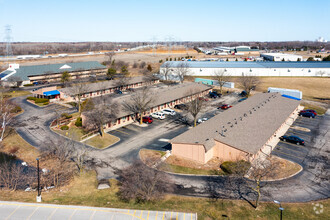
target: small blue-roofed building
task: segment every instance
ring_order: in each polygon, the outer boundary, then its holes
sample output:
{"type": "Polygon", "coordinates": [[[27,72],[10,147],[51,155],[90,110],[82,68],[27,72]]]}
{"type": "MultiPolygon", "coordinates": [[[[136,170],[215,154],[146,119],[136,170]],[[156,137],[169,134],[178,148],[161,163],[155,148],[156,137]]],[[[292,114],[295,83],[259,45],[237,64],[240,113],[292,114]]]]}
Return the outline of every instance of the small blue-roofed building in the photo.
{"type": "Polygon", "coordinates": [[[326,77],[330,77],[330,62],[303,62],[305,61],[297,62],[274,62],[270,61],[260,62],[254,62],[236,61],[228,62],[220,61],[216,62],[200,61],[166,61],[160,68],[160,76],[164,73],[166,68],[170,68],[170,75],[177,75],[178,68],[182,68],[182,62],[188,70],[186,75],[197,76],[212,76],[218,71],[222,71],[227,74],[231,76],[242,76],[242,74],[248,75],[263,76],[289,76],[293,77],[302,76],[306,76],[310,77],[313,76],[319,77],[321,76],[326,77]],[[165,65],[165,63],[169,63],[170,65],[165,65]]]}

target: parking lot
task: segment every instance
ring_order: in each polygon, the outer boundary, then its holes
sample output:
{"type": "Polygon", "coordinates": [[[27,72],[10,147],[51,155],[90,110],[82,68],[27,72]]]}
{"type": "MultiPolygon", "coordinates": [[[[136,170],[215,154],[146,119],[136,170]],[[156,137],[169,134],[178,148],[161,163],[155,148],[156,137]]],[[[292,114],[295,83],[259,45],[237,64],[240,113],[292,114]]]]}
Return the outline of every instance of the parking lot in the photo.
{"type": "Polygon", "coordinates": [[[311,131],[306,131],[295,129],[291,127],[286,133],[285,135],[294,135],[304,139],[306,145],[298,145],[291,143],[280,141],[272,152],[272,154],[280,157],[297,163],[303,166],[303,168],[306,163],[306,157],[309,153],[312,146],[313,148],[313,143],[314,139],[317,134],[318,130],[318,126],[321,120],[322,120],[322,116],[317,116],[316,118],[312,118],[298,117],[296,121],[292,124],[295,126],[309,129],[311,131]]]}

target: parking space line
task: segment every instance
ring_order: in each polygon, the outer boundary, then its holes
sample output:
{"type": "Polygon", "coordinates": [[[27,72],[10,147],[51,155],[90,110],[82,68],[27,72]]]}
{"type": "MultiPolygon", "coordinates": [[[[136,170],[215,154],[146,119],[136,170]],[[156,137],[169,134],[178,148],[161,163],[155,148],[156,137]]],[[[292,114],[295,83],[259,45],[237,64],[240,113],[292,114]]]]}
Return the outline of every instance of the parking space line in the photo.
{"type": "Polygon", "coordinates": [[[150,211],[148,211],[147,218],[147,220],[149,219],[149,215],[150,211]]]}
{"type": "Polygon", "coordinates": [[[158,210],[156,213],[155,220],[157,220],[158,212],[158,210]]]}
{"type": "Polygon", "coordinates": [[[184,212],[183,219],[184,220],[185,220],[185,214],[184,212]]]}
{"type": "Polygon", "coordinates": [[[96,210],[94,210],[94,211],[90,217],[89,219],[92,220],[96,212],[96,210]]]}
{"type": "Polygon", "coordinates": [[[142,216],[143,210],[141,210],[140,218],[142,218],[142,216]]]}
{"type": "Polygon", "coordinates": [[[129,134],[125,132],[118,129],[116,130],[112,130],[114,131],[123,133],[127,135],[129,135],[129,134]]]}
{"type": "Polygon", "coordinates": [[[74,209],[74,210],[68,219],[71,220],[75,213],[76,213],[77,209],[74,209]]]}
{"type": "Polygon", "coordinates": [[[173,212],[171,212],[170,219],[172,219],[172,216],[173,212]]]}
{"type": "Polygon", "coordinates": [[[34,214],[39,208],[38,206],[36,209],[35,207],[35,210],[31,213],[27,219],[31,219],[31,218],[34,214]]]}
{"type": "Polygon", "coordinates": [[[162,220],[164,220],[165,212],[163,212],[162,220]]]}
{"type": "Polygon", "coordinates": [[[177,211],[176,220],[178,220],[178,215],[179,213],[177,211]]]}
{"type": "Polygon", "coordinates": [[[306,153],[296,150],[295,150],[285,146],[279,146],[277,147],[282,147],[289,150],[297,152],[301,154],[305,154],[306,153]]]}
{"type": "Polygon", "coordinates": [[[17,206],[15,210],[6,218],[6,220],[10,218],[20,207],[21,206],[17,206]]]}
{"type": "Polygon", "coordinates": [[[50,215],[47,219],[50,220],[57,210],[57,207],[50,215]]]}
{"type": "Polygon", "coordinates": [[[304,158],[299,157],[289,154],[282,152],[278,150],[276,150],[274,151],[280,154],[282,154],[293,157],[303,160],[304,158]]]}
{"type": "MultiPolygon", "coordinates": [[[[306,146],[302,145],[298,145],[287,142],[282,141],[280,142],[285,143],[291,146],[299,147],[302,148],[306,148],[306,146]]],[[[277,146],[278,146],[278,145],[277,144],[277,146]]],[[[282,146],[282,145],[281,144],[281,146],[282,146]]]]}

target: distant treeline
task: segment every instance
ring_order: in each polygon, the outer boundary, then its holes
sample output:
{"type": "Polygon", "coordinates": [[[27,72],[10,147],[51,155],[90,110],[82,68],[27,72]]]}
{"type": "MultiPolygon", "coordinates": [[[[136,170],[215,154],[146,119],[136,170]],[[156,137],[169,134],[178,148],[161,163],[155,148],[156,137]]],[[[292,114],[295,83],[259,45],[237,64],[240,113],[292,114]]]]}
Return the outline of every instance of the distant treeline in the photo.
{"type": "MultiPolygon", "coordinates": [[[[20,55],[45,54],[47,50],[48,54],[69,53],[80,53],[93,51],[112,50],[127,48],[132,48],[134,47],[153,44],[152,42],[51,42],[47,43],[37,42],[16,42],[12,43],[12,47],[13,55],[20,55]]],[[[254,47],[257,47],[262,50],[288,50],[286,51],[295,50],[303,50],[307,51],[312,50],[317,50],[325,48],[326,50],[330,50],[330,42],[326,43],[311,41],[294,41],[272,42],[191,42],[188,41],[184,42],[157,42],[158,44],[169,45],[184,45],[190,48],[196,48],[201,47],[208,48],[212,48],[220,46],[237,46],[242,45],[254,47]]],[[[6,43],[0,43],[0,56],[4,56],[6,49],[6,43]]]]}

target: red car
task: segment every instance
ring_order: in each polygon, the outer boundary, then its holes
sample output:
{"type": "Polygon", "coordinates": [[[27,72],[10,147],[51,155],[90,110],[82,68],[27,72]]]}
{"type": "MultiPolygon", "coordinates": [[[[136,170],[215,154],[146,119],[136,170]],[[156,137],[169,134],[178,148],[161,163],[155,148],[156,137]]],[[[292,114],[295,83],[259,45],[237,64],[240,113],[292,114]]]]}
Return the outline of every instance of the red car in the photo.
{"type": "Polygon", "coordinates": [[[233,106],[225,104],[223,105],[218,107],[217,109],[221,109],[226,110],[232,107],[233,106]]]}
{"type": "Polygon", "coordinates": [[[153,122],[153,118],[148,116],[146,116],[142,118],[143,123],[151,124],[153,122]]]}
{"type": "Polygon", "coordinates": [[[202,101],[209,101],[209,99],[202,97],[197,98],[202,101]]]}
{"type": "Polygon", "coordinates": [[[317,114],[315,110],[309,109],[304,110],[300,111],[300,113],[310,112],[314,114],[316,117],[317,115],[317,114]]]}

